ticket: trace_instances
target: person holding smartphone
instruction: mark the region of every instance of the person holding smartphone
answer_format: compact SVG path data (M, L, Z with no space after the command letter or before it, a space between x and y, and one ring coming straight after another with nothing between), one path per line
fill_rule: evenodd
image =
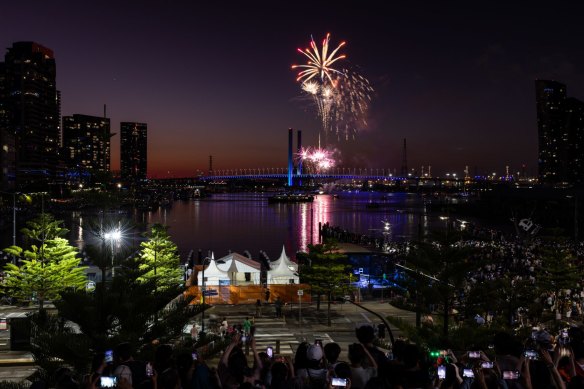
M297 376L301 378L306 385L311 386L316 386L320 384L324 386L327 381L328 373L327 369L324 366L323 360L324 354L323 348L318 344L312 344L306 348L306 368L297 369Z
M351 369L352 382L355 388L364 388L368 381L372 378L377 376L377 372L378 366L376 361L365 347L359 343L354 343L349 346L348 353ZM364 362L367 367L363 366Z

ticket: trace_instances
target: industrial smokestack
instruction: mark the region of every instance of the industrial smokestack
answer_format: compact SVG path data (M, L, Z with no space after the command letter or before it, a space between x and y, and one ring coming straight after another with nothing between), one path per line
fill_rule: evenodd
M297 134L297 155L299 156L301 155L302 149L302 131L298 129ZM302 173L302 158L300 157L298 159L297 175L298 173L298 185L302 187L302 179L300 176Z
M293 129L289 127L288 142L288 186L291 187L293 186Z

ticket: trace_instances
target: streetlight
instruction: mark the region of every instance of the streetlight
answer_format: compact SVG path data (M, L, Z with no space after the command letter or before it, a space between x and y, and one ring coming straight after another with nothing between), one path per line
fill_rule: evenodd
M115 274L114 259L114 242L119 242L121 238L121 231L118 229L116 229L105 233L104 236L105 240L110 242L111 248L112 270L112 281L113 279Z
M23 193L19 192L8 192L0 191L0 193L11 195L12 195L13 199L13 218L12 222L13 226L13 234L12 245L16 247L16 207L17 195L23 195ZM13 261L14 264L16 260L16 258L14 255L12 257ZM29 200L28 196L24 195L28 198Z
M201 338L205 336L205 321L204 323L205 317L205 275L204 277L205 269L205 265L208 261L212 260L208 257L206 257L202 262L202 289L201 287L202 293L202 311L201 330L199 334Z

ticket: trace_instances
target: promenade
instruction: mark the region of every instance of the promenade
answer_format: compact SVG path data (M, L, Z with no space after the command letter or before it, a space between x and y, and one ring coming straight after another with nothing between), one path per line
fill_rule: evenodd
M380 323L379 319L370 313L348 303L340 303L331 305L331 327L327 326L326 303L322 303L320 312L316 310L316 303L302 304L301 308L296 304L287 304L283 309L283 318L275 318L275 309L273 304L263 306L262 317L254 318L256 329L256 343L258 351L265 351L266 347L272 346L276 352L277 340L280 345L279 354L293 356L299 343L305 340L312 343L316 339L322 340L324 344L331 342L337 342L342 348L341 359L347 360L348 345L355 342L355 328L363 324L376 325ZM9 351L9 331L0 331L0 381L8 381L19 382L25 379L35 372L34 362L29 352ZM225 317L230 325L241 324L246 317L252 318L255 313L255 305L243 305L216 305L206 311L206 322L207 326L213 319L221 319ZM396 308L389 304L376 301L366 301L362 305L384 316L399 317L410 323L415 324L415 313ZM14 307L0 306L0 317L20 317L31 311ZM211 366L216 366L219 360L220 354L206 361ZM395 338L401 334L396 327L391 327ZM200 320L200 316L196 316L195 321Z
M283 309L283 318L275 318L275 310L273 305L264 306L262 317L255 318L256 336L256 346L258 351L264 351L269 346L273 347L275 353L292 356L301 342L305 341L312 343L317 339L322 340L323 345L330 342L338 343L342 348L341 359L347 360L348 345L357 342L355 335L355 329L361 325L368 324L376 327L381 321L374 315L354 305L347 303L340 303L331 305L331 327L327 325L326 303L321 303L320 311L316 311L316 302L309 304L304 304L299 308L298 304L287 304ZM230 325L242 324L246 317L252 318L255 313L255 305L217 305L206 312L208 316L219 320L225 317ZM384 317L390 316L400 318L415 326L415 313L397 308L387 303L382 303L378 301L368 301L360 304ZM396 339L402 334L398 328L390 326ZM206 362L211 366L215 366L218 361L218 355ZM276 350L277 341L279 341L280 349ZM390 339L386 331L386 340Z

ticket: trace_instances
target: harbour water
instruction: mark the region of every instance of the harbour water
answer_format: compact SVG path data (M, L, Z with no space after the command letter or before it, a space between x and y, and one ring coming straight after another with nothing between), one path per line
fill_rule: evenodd
M63 220L70 231L68 238L82 250L85 244L97 243L91 232L90 221L102 220L110 226L125 226L125 234L120 244L135 248L143 238L143 234L150 224L159 223L169 226L169 233L178 247L183 261L192 249L196 256L200 249L204 257L212 252L217 259L232 251L244 254L247 249L253 257L258 257L260 250L264 251L270 259L277 259L284 246L288 255L294 256L297 251L306 250L308 245L319 243L319 224L327 223L331 226L338 226L350 232L378 237L383 240L382 231L385 220L391 223L393 240L404 240L417 239L419 234L445 228L444 215L429 211L429 203L435 200L431 196L407 193L340 192L336 195L328 194L315 195L314 202L296 203L268 203L269 193L237 193L215 194L211 197L194 200L179 200L172 202L170 206L151 211L134 210L128 213L113 212L104 216L75 211L55 216ZM2 238L3 248L11 244L11 232L5 229ZM18 220L18 230L24 224L24 220Z
M361 234L382 236L383 221L391 222L393 239L415 239L420 229L426 230L444 223L437 217L429 216L425 206L426 199L420 195L401 193L344 192L336 196L328 194L317 195L312 203L267 203L268 193L217 194L210 198L199 200L175 201L171 207L158 209L158 211L135 213L136 220L143 223L160 223L170 226L170 233L182 253L201 250L205 256L212 250L216 258L226 255L230 251L242 253L247 249L255 258L262 249L272 259L278 258L283 245L289 255L301 250L306 250L308 245L319 243L319 224L327 223Z

